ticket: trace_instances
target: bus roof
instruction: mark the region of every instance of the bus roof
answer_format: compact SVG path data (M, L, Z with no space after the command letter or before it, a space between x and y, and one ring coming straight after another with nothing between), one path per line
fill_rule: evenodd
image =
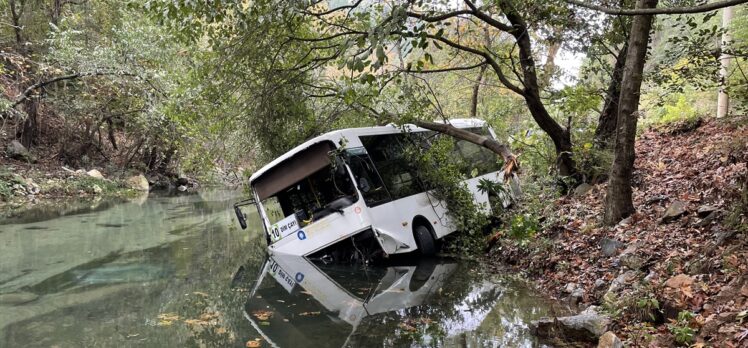
M341 129L325 133L306 141L285 153L264 166L251 175L250 180L250 184L269 170L274 167L284 162L298 153L320 142L331 141L335 143L344 136L348 137L380 133L389 133L384 131L388 131L392 133L400 132L401 128L393 123L383 126L379 126ZM476 118L463 118L448 120L448 123L458 128L483 127L487 122ZM405 124L404 127L412 131L424 131L424 129L411 124ZM438 120L434 122L441 123L445 121Z

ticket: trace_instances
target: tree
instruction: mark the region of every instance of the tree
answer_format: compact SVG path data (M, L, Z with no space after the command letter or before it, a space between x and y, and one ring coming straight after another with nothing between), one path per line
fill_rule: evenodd
M336 47L342 49L333 56L318 56L318 59L336 59L343 55L349 54L349 69L367 78L381 69L386 65L388 58L385 52L392 46L407 46L421 50L422 60L411 61L406 73L414 74L456 71L481 67L487 65L497 77L503 86L523 98L531 115L540 128L547 133L553 142L556 150L558 171L562 175L574 175L576 168L572 154L571 135L568 122L565 128L550 115L541 96L541 87L534 56L531 29L526 20L527 14L537 11L546 15L553 10L564 11L564 7L544 8L537 4L524 5L514 1L500 1L479 6L469 0L465 0L463 8L431 6L421 2L395 2L387 13L370 8L365 11L358 10L362 2L358 1L351 5L324 10L313 7L301 9L301 13L317 23L324 35L295 36L295 40L319 43L324 47ZM484 30L492 32L485 35L508 37L512 42L508 52L496 51L481 40L470 40L470 35L461 36L461 31L447 27L459 27L461 21L470 24L473 20L481 24L464 28L465 33L480 37ZM425 67L435 65L431 48L449 50L452 56L461 58L453 61L478 61L475 65L454 64L431 69ZM368 57L372 52L376 52L375 58ZM371 73L363 71L368 67Z
M610 174L610 179L606 193L604 223L608 225L613 225L634 212L631 181L635 156L635 140L640 92L646 58L653 15L662 14L695 13L704 12L748 2L748 0L727 0L691 7L663 8L656 8L657 0L638 0L634 10L613 9L602 6L592 5L576 0L564 0L569 3L610 14L619 15L635 15L628 41L628 47L618 108L618 115L614 158Z
M613 163L611 169L605 204L606 208L604 218L605 223L612 225L634 212L631 181L635 156L635 141L641 85L643 80L643 73L653 15L639 15L634 18L627 45L626 62L623 75L618 107L617 129ZM637 0L636 9L648 9L656 7L658 0Z
M720 84L718 96L717 117L723 117L727 115L729 111L729 97L726 90L729 78L728 71L731 59L731 56L729 52L729 45L732 40L729 29L733 14L733 8L730 7L723 9L723 19L722 23L723 33L721 43L721 48L720 63L721 67L720 72Z

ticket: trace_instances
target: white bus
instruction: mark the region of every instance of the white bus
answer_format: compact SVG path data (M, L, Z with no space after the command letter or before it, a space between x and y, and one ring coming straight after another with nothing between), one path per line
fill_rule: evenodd
M316 137L300 145L264 166L249 178L254 200L264 227L270 253L286 254L326 260L344 262L362 258L367 259L417 251L428 256L437 252L440 239L456 231L443 202L438 201L419 178L420 169L409 163L403 152L409 144L427 145L438 133L410 125L401 126L384 126L336 130ZM466 141L455 140L454 155L462 157L469 166L465 173L467 186L482 209L490 210L489 194L478 189L479 181L484 179L503 184L503 175L495 154L485 148ZM480 119L460 119L449 121L453 126L495 138L494 132ZM244 229L247 221L237 206L237 215ZM492 199L493 204L507 204L507 196L497 200Z

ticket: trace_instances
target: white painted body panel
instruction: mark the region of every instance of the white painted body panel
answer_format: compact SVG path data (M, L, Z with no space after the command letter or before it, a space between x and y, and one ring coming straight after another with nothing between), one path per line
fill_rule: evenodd
M305 256L371 228L378 237L380 245L387 254L395 254L411 252L418 249L413 234L413 221L418 217L422 217L429 221L437 240L456 231L448 216L446 206L426 191L373 207L367 207L359 192L358 202L344 209L344 214L335 213L302 228L297 231L282 238L268 247L272 253ZM330 132L309 140L271 162L252 175L250 179L250 184L265 172L301 151L319 142L331 141L338 146L342 143L348 148L363 147L359 136L399 133L404 128L413 132L425 130L412 125L396 126L386 126L347 129ZM484 178L498 182L502 177L499 172L493 172L466 180L467 186L473 194L478 205L488 212L488 194L480 192L477 187L480 180ZM486 121L474 119L462 119L449 122L457 128L483 127ZM260 214L266 228L276 222L270 222L259 202ZM495 136L494 131L489 128L491 135Z
M418 289L411 290L410 285L416 270L418 266L395 266L387 268L387 272L379 281L376 288L372 292L373 296L358 296L351 293L318 269L313 263L302 257L285 255L273 255L266 262L265 271L290 293L287 282L276 275L278 271L272 271L270 266L278 264L280 270L295 282L294 286L299 286L309 293L323 306L331 312L337 312L340 319L344 320L355 328L364 317L377 314L420 305L441 286L458 265L454 263L438 263L429 276ZM250 297L254 296L253 292Z

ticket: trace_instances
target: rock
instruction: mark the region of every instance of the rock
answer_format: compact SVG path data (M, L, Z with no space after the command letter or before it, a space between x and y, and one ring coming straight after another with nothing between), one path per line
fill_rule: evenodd
M12 140L8 145L6 149L6 153L9 158L19 160L30 162L34 162L34 159L30 152L17 140Z
M29 292L14 292L10 293L0 294L0 304L5 305L19 305L33 301L39 298L39 295Z
M39 193L40 191L40 187L34 182L32 178L27 178L25 179L26 185L26 191L31 195L35 195Z
M716 207L709 205L701 205L697 210L697 215L702 218L706 217L712 213L717 211L720 210Z
M183 192L187 190L187 187L183 185L181 185L177 187L177 190L181 192Z
M723 312L719 314L713 314L707 317L700 331L700 335L704 337L714 337L719 334L718 332L720 327L727 323L735 321L738 313L736 312Z
M149 191L150 187L149 181L148 181L146 177L141 174L130 177L126 181L126 183L129 188L134 189L140 191Z
M74 172L74 173L78 175L82 175L86 174L85 170L81 169L79 169Z
M644 265L646 261L644 258L635 253L630 253L621 255L620 260L623 266L627 267L628 269L635 270L640 270Z
M654 196L649 198L645 201L645 205L650 205L654 203L661 202L669 199L669 197L665 195L660 195L658 196Z
M583 196L589 192L591 189L592 191L593 186L587 183L582 183L574 189L573 194L574 196L579 197Z
M92 190L94 194L101 194L103 192L102 188L98 185L94 184L92 187Z
M565 341L578 342L586 342L593 343L598 342L599 339L607 330L611 320L607 317L599 314L596 306L591 306L578 315L565 317L553 318L543 318L537 321L531 321L530 326L531 332L538 337L546 339L560 339Z
M594 284L594 288L596 289L600 289L604 287L607 283L605 280L601 279L597 279Z
M653 271L650 271L644 278L643 280L648 283L652 283L656 280L657 276L657 273Z
M616 240L607 238L603 238L600 243L603 255L607 257L612 257L617 253L619 249L623 249L624 243Z
M573 292L576 288L577 287L576 283L568 283L563 290L564 293L569 293L569 294Z
M86 174L90 177L92 177L98 179L104 179L104 177L98 170L94 169L87 171Z
M612 331L608 331L601 336L599 340L597 348L623 348L623 343Z
M715 234L715 242L716 246L721 246L729 239L735 235L735 230L729 229L731 230L721 230L716 233Z
M188 178L184 177L179 177L176 181L176 185L179 186L188 186L189 184L190 183Z
M695 224L695 227L704 227L709 225L714 221L720 216L720 212L718 210L716 211L711 212Z
M665 286L676 289L678 289L685 286L690 286L695 281L691 277L685 274L679 274L677 275L672 277L665 282Z
M617 225L620 226L628 226L632 224L633 220L633 216L629 216L621 220Z
M580 287L581 288L577 288L573 291L571 293L569 297L569 301L572 306L576 306L584 300L585 291L584 289Z
M620 275L611 282L611 286L609 287L608 292L617 292L625 287L629 284L633 283L638 277L638 271L630 270Z
M662 218L661 218L660 222L664 224L674 221L688 213L687 209L687 203L682 201L676 200L670 206L665 212Z

